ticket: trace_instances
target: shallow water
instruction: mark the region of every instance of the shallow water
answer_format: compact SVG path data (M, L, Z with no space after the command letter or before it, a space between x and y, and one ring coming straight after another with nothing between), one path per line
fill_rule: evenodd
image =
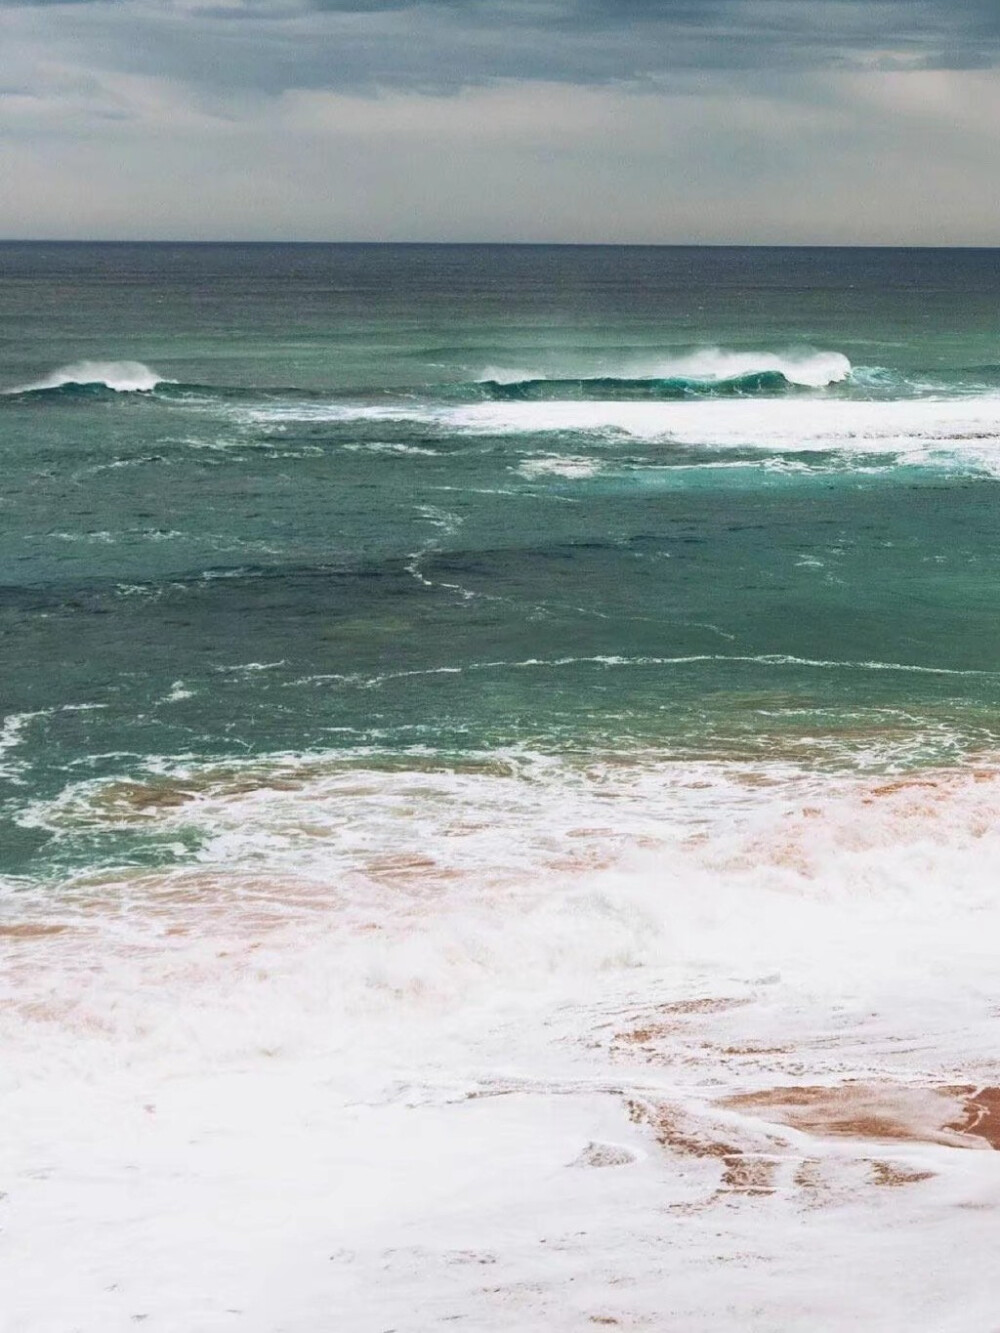
M988 252L421 247L0 245L0 562L0 885L4 1220L16 1329L251 1329L382 1328L575 1329L601 1323L692 1329L838 1327L965 1329L992 1319L989 1260L1000 1178L991 1150L997 996L992 942L1000 917L996 758L1000 668L998 255ZM849 1292L829 1275L848 1263L857 1280ZM55 1262L59 1289L35 1280Z

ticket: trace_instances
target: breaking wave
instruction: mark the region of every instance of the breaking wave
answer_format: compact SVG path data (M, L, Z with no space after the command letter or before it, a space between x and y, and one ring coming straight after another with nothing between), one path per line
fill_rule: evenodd
M675 400L695 397L746 396L776 394L803 388L821 388L844 381L853 373L849 359L840 353L811 351L798 353L732 352L709 347L683 357L672 359L640 374L575 377L534 376L520 372L488 371L479 382L481 391L488 397L501 400L645 398Z
M7 394L22 394L43 393L68 389L103 389L118 392L149 392L162 383L170 383L145 364L133 361L92 361L86 360L60 367L41 379L7 390Z
M659 379L636 379L605 377L574 379L533 379L509 382L491 380L482 382L481 388L487 398L503 401L586 399L606 400L623 399L677 400L702 397L732 397L777 394L801 387L790 381L780 372L764 371L719 381L690 380L678 377Z

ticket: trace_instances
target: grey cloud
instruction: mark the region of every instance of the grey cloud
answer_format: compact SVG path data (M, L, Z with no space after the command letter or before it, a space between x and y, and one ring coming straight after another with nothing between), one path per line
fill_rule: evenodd
M392 238L814 240L959 240L978 243L995 236L996 156L992 127L1000 118L1000 86L990 67L1000 63L1000 4L983 0L223 0L221 0L2 0L4 34L0 52L0 234L348 236Z
M393 87L439 91L504 79L647 84L690 71L789 71L904 62L921 68L980 68L1000 60L1000 7L995 3L947 0L253 0L234 6L173 4L168 0L67 0L26 0L25 4L2 0L8 7L35 11L39 22L59 8L59 29L123 69L269 93L297 87L374 91Z
M996 6L929 0L607 0L363 0L269 0L232 7L195 8L165 0L79 0L64 7L42 2L20 7L20 16L39 44L50 44L53 55L94 69L175 79L211 101L233 96L274 96L293 89L321 89L369 94L400 90L441 93L508 80L681 89L706 79L759 80L811 70L865 67L976 68L995 64L1000 56L1000 22Z

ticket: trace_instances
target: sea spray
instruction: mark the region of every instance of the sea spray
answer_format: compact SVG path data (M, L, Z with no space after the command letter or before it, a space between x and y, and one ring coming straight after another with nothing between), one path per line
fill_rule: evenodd
M165 381L163 377L142 363L133 361L93 361L85 360L60 367L37 380L6 390L10 394L41 393L70 386L96 386L123 393L134 392L149 392Z

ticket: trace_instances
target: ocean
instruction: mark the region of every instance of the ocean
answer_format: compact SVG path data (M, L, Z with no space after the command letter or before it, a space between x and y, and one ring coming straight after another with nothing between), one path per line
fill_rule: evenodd
M1000 1191L997 931L1000 926L1000 252L980 250L0 243L0 1229L11 1333L244 1330L253 1333L589 1328L967 1330L996 1320L991 1263Z

